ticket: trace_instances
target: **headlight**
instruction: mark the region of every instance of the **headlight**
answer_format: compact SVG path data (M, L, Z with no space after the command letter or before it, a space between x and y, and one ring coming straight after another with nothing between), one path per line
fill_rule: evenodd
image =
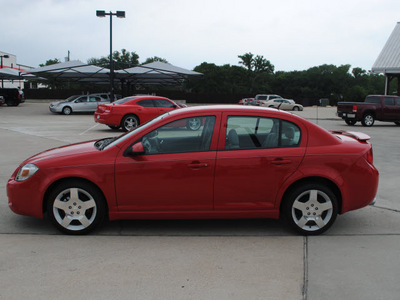
M23 181L29 178L35 174L39 169L36 165L29 163L20 168L16 177L16 181Z

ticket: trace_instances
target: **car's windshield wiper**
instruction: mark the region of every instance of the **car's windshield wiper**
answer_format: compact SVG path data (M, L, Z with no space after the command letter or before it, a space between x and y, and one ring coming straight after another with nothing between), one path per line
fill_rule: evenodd
M112 138L106 138L96 141L94 145L98 150L102 150L108 145L113 142L116 138L114 137L110 137Z

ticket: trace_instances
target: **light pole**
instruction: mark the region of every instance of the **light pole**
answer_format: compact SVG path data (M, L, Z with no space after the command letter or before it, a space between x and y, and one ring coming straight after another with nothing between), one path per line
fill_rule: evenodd
M112 13L111 10L108 14L103 10L98 10L97 9L96 14L97 17L101 17L110 16L110 96L111 102L114 102L114 67L112 55L112 16L116 16L119 18L125 18L125 11L116 11L116 13Z
M3 69L3 58L9 58L9 55L5 54L7 55L0 55L1 65L1 69ZM4 83L2 78L1 82L2 84L2 88L4 88Z

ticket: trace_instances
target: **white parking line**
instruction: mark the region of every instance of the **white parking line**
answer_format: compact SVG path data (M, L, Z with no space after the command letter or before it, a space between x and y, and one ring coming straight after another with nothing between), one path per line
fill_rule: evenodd
M82 135L91 130L100 124L95 124L95 125L86 130L79 134L80 135Z

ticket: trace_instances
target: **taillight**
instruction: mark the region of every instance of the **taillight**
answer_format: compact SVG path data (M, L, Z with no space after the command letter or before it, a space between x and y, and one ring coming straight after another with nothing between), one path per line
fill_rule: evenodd
M352 110L353 112L357 112L357 106L355 105L353 105Z
M365 159L369 162L367 163L373 164L373 153L372 146L366 154L365 155Z

